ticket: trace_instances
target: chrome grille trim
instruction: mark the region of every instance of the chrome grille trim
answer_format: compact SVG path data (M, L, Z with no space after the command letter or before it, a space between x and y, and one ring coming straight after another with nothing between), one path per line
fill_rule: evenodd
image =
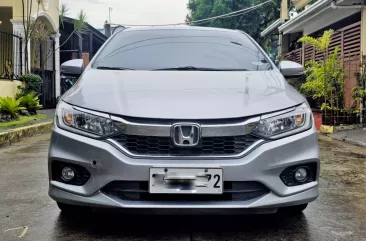
M260 121L260 117L255 117L230 123L223 121L216 120L214 124L207 124L208 121L203 120L195 122L201 125L201 138L218 137L237 137L249 135ZM175 123L180 123L180 121L167 121L163 124L157 123L149 123L133 122L117 116L111 116L111 118L120 129L122 134L135 136L158 137L171 138L171 131ZM191 155L157 154L140 154L130 150L112 137L105 140L114 146L129 157L142 159L145 158L170 159L216 159L239 158L243 157L255 148L265 142L265 140L260 139L254 142L240 153L232 154L226 154L214 155L216 154L207 155L203 154L199 155Z
M259 122L260 121L260 117L255 117L244 121L236 123L231 124L227 124L207 125L205 124L201 125L202 135L202 137L212 137L233 136L239 136L246 135L250 134Z
M91 114L107 118L111 118L120 129L122 134L135 136L158 137L171 137L171 131L173 124L182 122L180 120L173 121L163 120L164 124L156 123L146 123L130 121L123 118L103 113L93 111L79 107L74 107L74 109ZM225 123L225 120L204 120L196 121L195 123L199 124L201 128L201 137L206 137L210 138L217 137L237 137L249 135L260 121L261 117L255 117L247 119L235 121L231 120ZM267 142L261 138L254 142L240 153L234 154L204 155L178 155L140 154L134 153L129 150L111 137L104 140L102 140L112 145L123 153L128 157L142 159L146 158L151 159L151 158L162 159L207 159L211 160L220 159L226 159L241 158L248 154L257 147ZM207 124L212 121L216 124ZM147 119L146 119L148 121L152 121Z
M260 117L254 117L244 121L240 121L236 123L227 124L223 123L213 125L205 124L200 124L202 133L201 134L202 137L211 137L234 136L240 136L250 134L255 127L260 121ZM171 129L175 122L173 122L170 124L153 124L139 123L131 122L119 117L111 116L111 119L115 121L116 125L120 127L122 133L127 135L150 136L157 136L166 137L171 136Z
M111 118L118 126L121 130L122 133L129 135L154 136L171 136L171 128L174 123L183 121L173 121L169 124L155 124L132 122L117 116L111 115L90 110L79 107L74 106L73 108L80 111L102 117L107 118ZM200 124L202 132L202 137L208 137L235 136L240 136L250 134L255 127L259 122L261 118L258 116L234 123L229 124L224 122L216 124ZM196 121L197 124L204 121ZM287 112L289 111L285 110Z
M156 124L152 124L138 123L131 122L119 117L113 116L110 117L121 130L122 133L129 135L151 136L170 136L171 134L171 126L173 125Z

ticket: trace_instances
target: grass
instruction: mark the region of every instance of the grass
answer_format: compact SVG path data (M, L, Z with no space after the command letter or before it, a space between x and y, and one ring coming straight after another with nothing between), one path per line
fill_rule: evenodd
M0 123L0 127L6 127L4 128L11 127L27 124L27 123L32 121L46 119L47 117L46 115L40 114L36 114L38 115L28 116L20 116L18 120L8 122Z

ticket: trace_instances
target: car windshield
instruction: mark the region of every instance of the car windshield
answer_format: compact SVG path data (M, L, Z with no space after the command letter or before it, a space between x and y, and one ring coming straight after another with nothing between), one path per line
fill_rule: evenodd
M267 58L257 46L245 35L239 32L214 30L171 30L161 30L128 30L117 33L110 42L106 45L93 64L93 68L109 70L172 70L195 71L258 71L269 70L273 68Z

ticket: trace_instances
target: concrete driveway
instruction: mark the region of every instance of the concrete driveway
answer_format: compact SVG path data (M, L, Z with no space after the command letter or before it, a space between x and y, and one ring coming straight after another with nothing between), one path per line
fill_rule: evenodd
M155 216L127 215L108 213L95 213L84 216L66 216L61 214L55 203L47 196L48 184L47 163L48 135L42 135L24 141L10 147L0 149L0 240L18 240L21 235L23 240L29 240L33 241L50 240L64 241L69 240L176 240L312 240L336 240L359 241L366 240L366 150L362 148L335 141L321 138L320 143L322 158L320 197L306 209L303 214L293 218L279 215L233 216Z

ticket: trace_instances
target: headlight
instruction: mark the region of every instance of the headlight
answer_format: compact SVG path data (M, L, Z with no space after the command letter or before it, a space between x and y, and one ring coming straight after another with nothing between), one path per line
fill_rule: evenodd
M99 137L108 136L119 133L120 131L119 129L110 118L109 115L101 113L96 113L97 115L92 114L80 111L65 103L61 101L58 106L56 114L57 118L57 125L61 128L73 132L95 138Z
M280 138L286 136L295 134L309 129L312 127L312 113L310 109L306 104L302 104L302 105L295 108L295 110L286 113L271 117L263 119L261 119L259 123L254 130L253 134L267 138L273 139Z

